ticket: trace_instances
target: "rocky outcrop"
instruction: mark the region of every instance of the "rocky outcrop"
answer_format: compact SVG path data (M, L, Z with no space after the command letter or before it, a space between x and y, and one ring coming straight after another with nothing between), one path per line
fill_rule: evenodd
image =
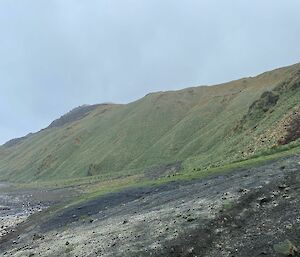
M66 114L62 116L58 119L54 120L48 127L49 128L59 127L63 126L68 123L69 123L82 119L99 106L101 105L99 104L95 104L97 105L83 105L75 108Z

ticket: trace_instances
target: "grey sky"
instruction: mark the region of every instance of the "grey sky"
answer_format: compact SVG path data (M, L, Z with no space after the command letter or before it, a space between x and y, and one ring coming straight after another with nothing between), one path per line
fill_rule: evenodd
M0 144L13 137L18 137L45 127L53 120L78 105L106 102L126 103L143 96L148 92L183 88L194 85L213 84L255 74L278 67L300 62L300 0L217 0L80 0L0 0L0 129Z

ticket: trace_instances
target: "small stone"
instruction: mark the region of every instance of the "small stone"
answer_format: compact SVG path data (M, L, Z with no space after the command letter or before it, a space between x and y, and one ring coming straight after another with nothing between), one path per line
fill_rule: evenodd
M69 245L70 244L67 240L65 244L65 245Z
M293 228L293 224L289 222L286 222L284 225L285 228L288 229L292 229Z
M195 221L195 218L191 217L189 217L188 219L187 217L187 222L191 222Z
M243 193L247 192L247 189L243 188L239 188L241 189L238 189L238 193Z
M288 187L286 184L282 184L277 187L281 190L283 190Z
M262 197L258 199L260 205L262 205L271 201L272 200L268 197Z
M34 241L39 239L43 240L45 238L43 236L38 234L34 234L33 237L33 239Z
M191 247L186 251L190 254L194 253L194 247Z

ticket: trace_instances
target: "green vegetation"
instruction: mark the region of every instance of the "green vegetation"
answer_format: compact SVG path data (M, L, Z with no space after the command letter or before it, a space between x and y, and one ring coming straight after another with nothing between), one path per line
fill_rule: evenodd
M143 187L159 186L170 182L183 181L190 181L192 180L206 178L210 176L221 175L239 170L252 168L266 164L269 162L297 154L300 154L300 143L289 149L287 147L283 147L275 153L268 152L264 152L260 155L246 160L237 161L220 167L216 167L201 171L196 171L184 172L180 174L177 174L171 177L164 177L157 180L146 179L136 176L128 177L121 179L117 179L102 181L95 179L92 181L87 182L85 178L77 180L77 185L81 185L85 193L75 200L70 202L70 205L72 205L95 198L108 193L117 192L125 189ZM67 180L69 181L62 180L54 184L51 182L43 182L39 183L39 186L46 187L51 187L55 186L60 187L74 185L74 180ZM31 187L37 186L36 184L27 184L25 185ZM19 186L23 187L26 186L22 184Z
M289 240L287 239L284 241L274 245L273 247L276 253L278 253L282 255L283 256L294 256L299 252L295 245Z
M234 205L233 201L225 201L227 202L223 203L221 210L221 211L225 211L223 212L230 210Z
M19 183L27 183L31 186L38 182L39 186L47 186L88 185L90 194L98 194L134 185L162 183L176 179L189 179L221 172L267 160L272 157L298 151L298 141L278 147L278 141L282 135L273 133L280 124L281 120L299 105L300 93L298 85L300 64L292 66L265 73L254 78L247 78L216 86L187 88L183 90L150 94L135 102L125 105L106 104L89 107L84 106L76 109L52 123L53 125L39 132L0 147L0 180L7 180ZM161 176L153 182L150 172L154 173L157 166L162 170ZM172 163L180 163L181 171L172 169ZM161 169L165 165L171 169Z

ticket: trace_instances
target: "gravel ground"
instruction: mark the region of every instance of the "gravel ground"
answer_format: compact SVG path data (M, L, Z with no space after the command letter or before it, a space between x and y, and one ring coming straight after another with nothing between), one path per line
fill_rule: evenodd
M70 191L67 189L56 189L52 190L34 189L20 189L13 186L7 183L1 182L0 185L0 243L4 236L16 232L18 224L25 222L31 215L38 213L52 205L57 204L70 198L75 193Z
M276 246L285 240L290 240L291 244L300 247L300 172L300 159L297 155L251 169L234 171L225 175L186 182L175 182L157 187L139 188L111 194L73 207L67 208L53 216L45 218L44 211L28 219L26 229L18 229L8 237L4 237L0 246L0 256L76 256L80 257L105 256L209 256L213 257L224 256L283 256L275 252Z

